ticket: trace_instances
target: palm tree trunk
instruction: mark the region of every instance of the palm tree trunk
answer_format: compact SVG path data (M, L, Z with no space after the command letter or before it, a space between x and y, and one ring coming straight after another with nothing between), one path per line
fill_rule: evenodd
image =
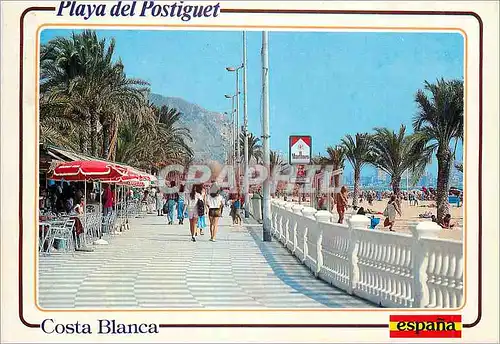
M114 131L113 136L110 143L109 148L110 146L108 154L106 158L108 160L115 161L116 157L116 152L118 136L118 125L115 124L113 131Z
M438 167L437 186L436 195L437 217L438 222L441 221L444 216L449 213L448 193L449 187L449 182L452 158L452 154L449 148L445 146L446 147L439 147L436 155L438 163Z
M90 116L90 137L91 155L96 156L97 156L97 130L98 118L97 114L93 113Z
M88 150L87 139L87 135L86 130L82 130L79 135L79 144L80 152L86 154L87 154Z
M102 145L103 157L106 159L108 159L110 145L109 138L110 129L110 125L106 123L106 124L103 125L102 130Z
M333 195L334 203L337 203L338 201L338 196L340 193L340 179L341 175L339 174L335 174L333 177L334 186L334 190ZM334 166L334 170L337 170L336 166ZM328 181L328 185L331 185L330 182L331 181ZM328 197L330 197L330 193L328 193ZM329 211L331 210L329 209L328 209Z
M357 206L358 204L359 195L360 191L360 170L359 166L355 166L354 171L354 184L353 199L352 204L353 206Z
M393 175L391 178L391 184L393 191L394 194L397 195L398 195L400 191L401 175Z
M334 174L334 186L336 189L340 187L340 174L336 174L335 176Z

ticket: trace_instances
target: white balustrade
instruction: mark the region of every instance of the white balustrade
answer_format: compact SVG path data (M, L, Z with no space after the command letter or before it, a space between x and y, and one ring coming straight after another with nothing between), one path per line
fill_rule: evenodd
M274 232L274 236L279 240L284 230L286 216L285 215L285 208L286 202L282 200L278 203L278 207L272 207L273 211L274 209L276 213L276 224L277 228ZM274 211L271 212L274 213Z
M307 207L302 207L300 219L296 228L296 244L295 255L317 275L316 267L317 263L317 249L315 241L315 233L311 232L316 230L316 219L314 215L317 211L313 208Z
M280 235L279 241L284 245L286 245L287 239L287 238L290 228L293 228L294 224L293 221L294 217L293 215L292 208L294 204L290 202L287 202L284 206L285 210L283 215L284 217L284 224L283 229Z
M354 293L375 303L388 307L412 307L412 286L413 278L412 273L411 256L413 239L411 235L398 233L364 229L354 230L359 247L357 255L359 272L359 278L357 283L352 287L355 289Z
M322 251L323 264L320 271L319 277L335 286L344 290L348 290L349 286L349 272L350 266L348 252L350 235L348 226L343 224L332 223L325 221L320 221L319 213L328 212L326 211L320 211L316 214L318 219L318 224L322 233L322 239L321 243Z
M437 308L457 308L461 306L463 299L463 263L462 242L441 239L421 238L418 245L425 254L421 264L422 275L428 277L422 280L423 287L423 297L420 303L420 307Z
M312 239L311 238L312 233L310 231L316 229L316 220L314 216L314 209L308 208L301 208L309 216L303 216L305 214L297 215L300 219L298 220L298 224L296 228L296 243L295 254L299 260L308 266L314 271L314 267L316 264L317 258L316 249L311 249L309 245Z
M461 241L446 240L436 237L442 228L430 221L411 224L411 234L399 233L369 229L370 220L366 216L352 214L347 221L349 225L332 223L333 216L330 212L297 205L287 202L274 202L272 208L275 237L281 242L318 277L339 288L382 306L394 308L404 307L423 308L459 308L463 301L463 246Z
M297 233L297 228L307 228L303 225L299 225L303 216L302 215L302 210L304 206L298 204L294 204L292 207L293 214L292 219L293 217L293 225L289 226L288 230L286 234L286 246L293 254L295 250L297 245L297 235L301 235Z

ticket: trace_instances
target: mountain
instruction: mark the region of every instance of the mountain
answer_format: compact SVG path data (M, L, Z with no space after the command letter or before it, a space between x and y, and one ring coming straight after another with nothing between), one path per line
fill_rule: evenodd
M195 161L202 162L213 160L223 163L225 161L228 149L230 145L230 131L231 127L230 120L223 114L207 110L197 105L177 97L166 97L152 92L149 97L151 103L157 106L165 106L176 109L182 113L179 125L189 128L193 139L191 146L195 154Z

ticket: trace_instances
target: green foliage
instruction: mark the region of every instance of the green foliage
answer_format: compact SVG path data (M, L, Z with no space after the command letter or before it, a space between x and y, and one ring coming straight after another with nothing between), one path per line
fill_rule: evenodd
M192 155L189 143L191 139L188 130L177 126L180 114L174 109L152 107L148 102L149 84L144 80L126 77L123 63L114 56L115 40L99 39L94 30L86 30L79 34L74 33L69 37L57 37L41 47L40 95L40 138L41 142L60 146L106 159L116 160L149 169L158 162L162 164L173 160L184 160Z

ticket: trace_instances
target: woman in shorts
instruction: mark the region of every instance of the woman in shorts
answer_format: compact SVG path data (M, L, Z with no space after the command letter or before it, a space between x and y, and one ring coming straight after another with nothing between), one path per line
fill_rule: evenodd
M190 226L190 232L192 237L191 241L196 242L195 235L197 227L198 217L198 201L202 201L201 190L201 186L196 185L192 187L189 196L186 201L186 205Z
M207 202L209 219L210 223L210 232L211 236L210 241L215 241L218 228L218 223L220 215L221 217L223 206L223 198L220 194L220 190L211 190L211 191L206 200Z

